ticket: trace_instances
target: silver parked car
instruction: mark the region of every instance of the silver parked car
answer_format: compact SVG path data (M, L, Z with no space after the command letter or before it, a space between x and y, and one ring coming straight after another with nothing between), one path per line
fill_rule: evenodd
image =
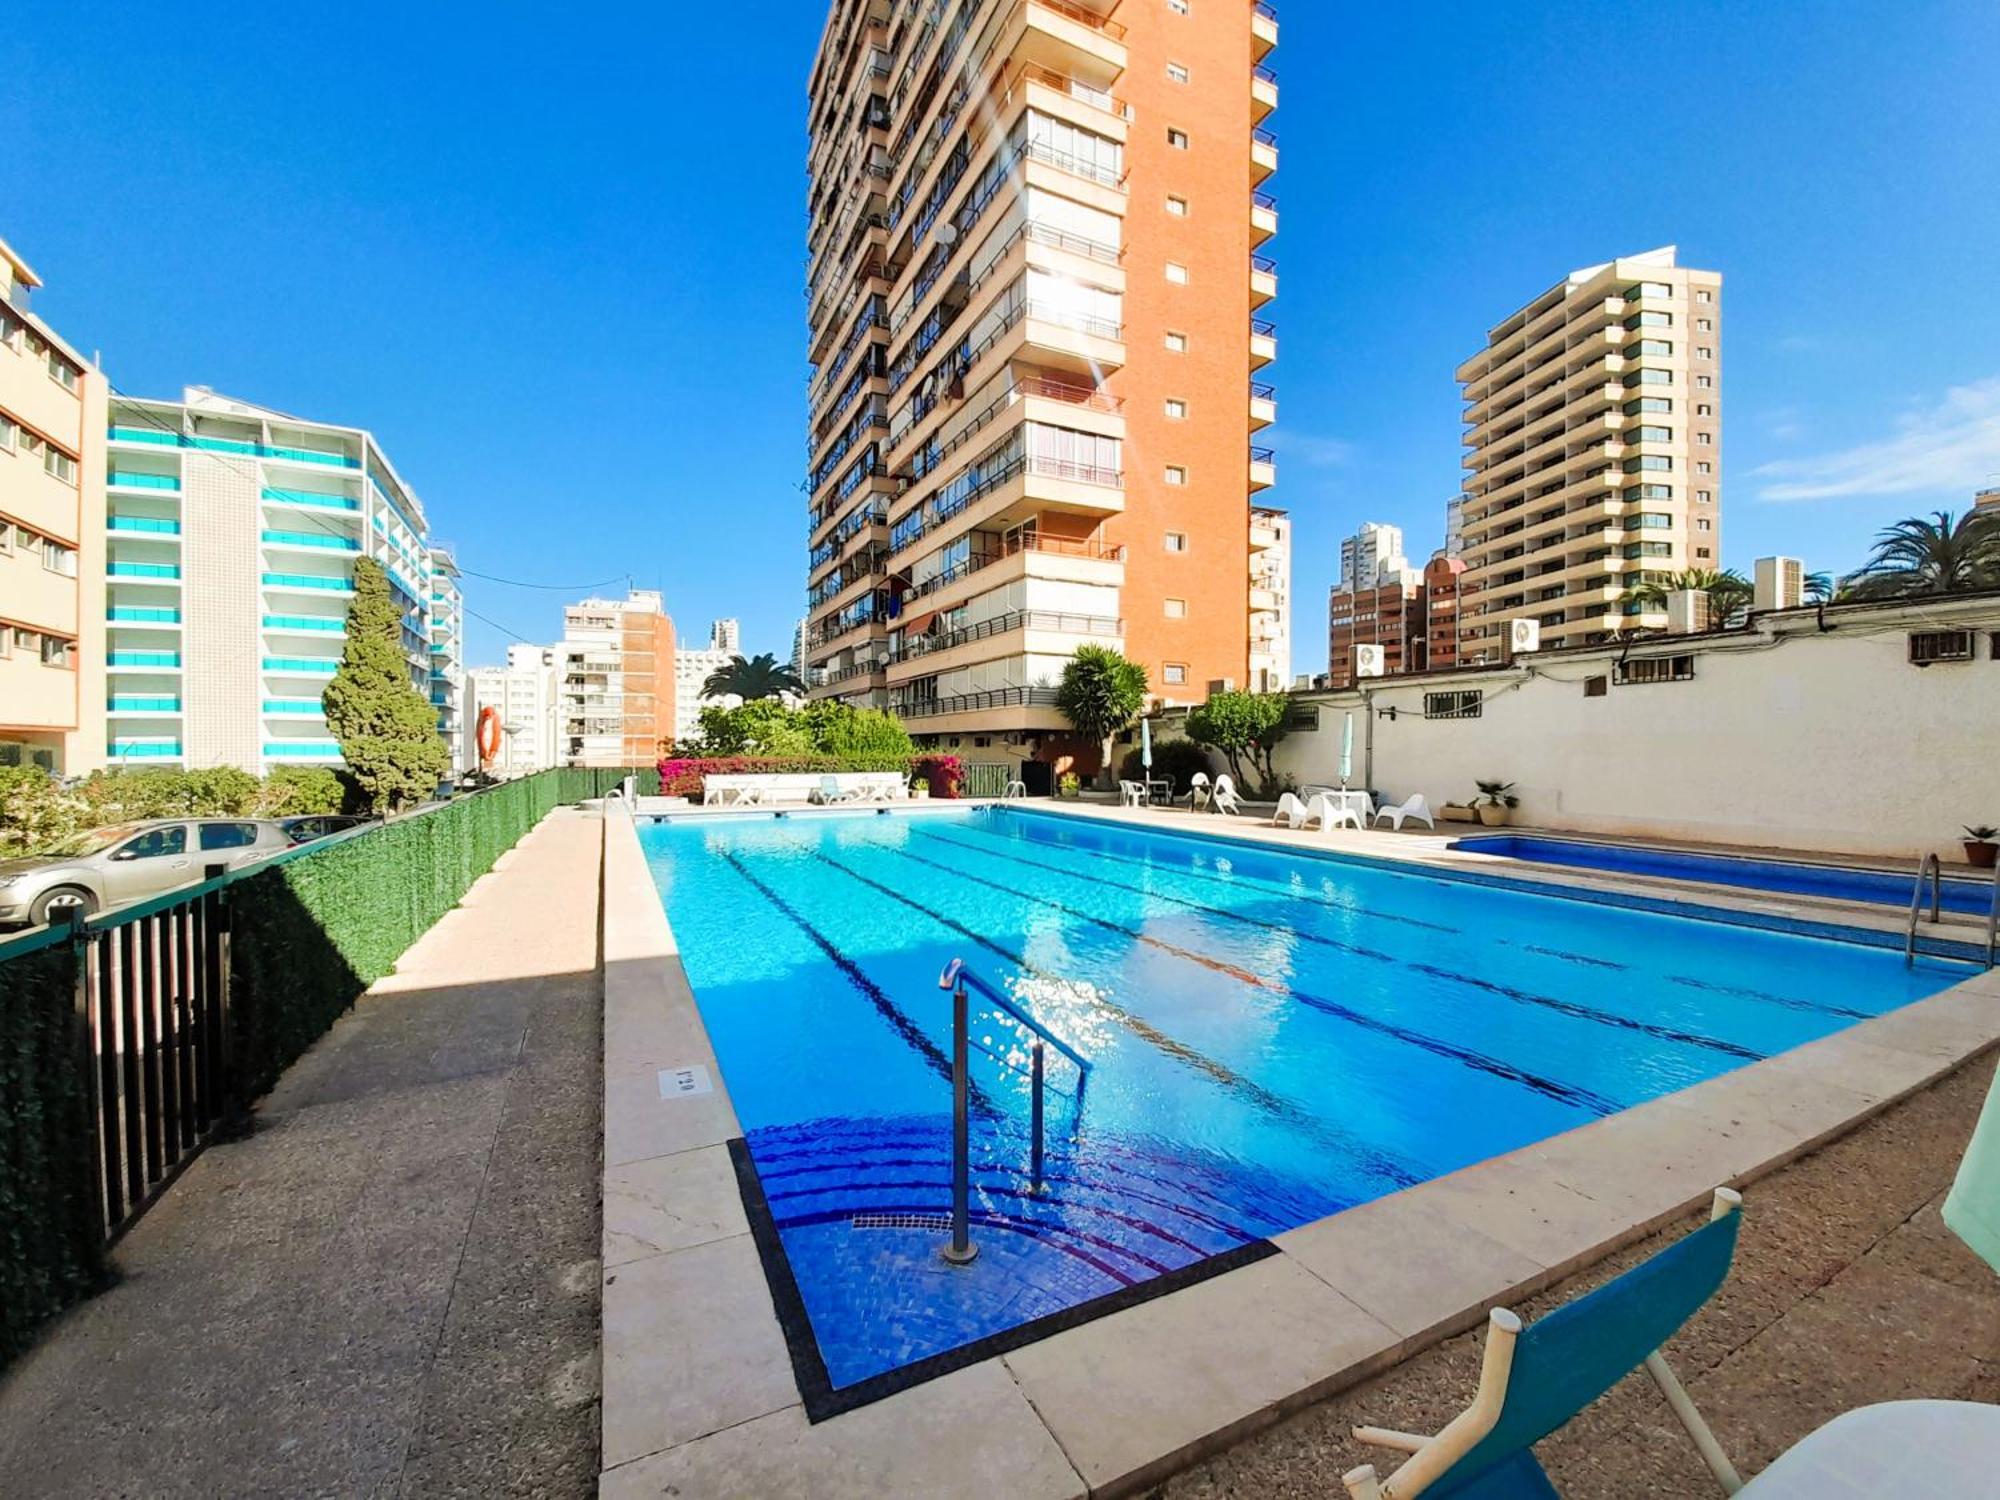
M38 926L60 917L67 908L80 907L88 914L144 899L202 880L207 867L219 864L235 867L295 846L283 826L275 820L215 817L145 821L98 828L73 837L50 854L0 861L0 926Z

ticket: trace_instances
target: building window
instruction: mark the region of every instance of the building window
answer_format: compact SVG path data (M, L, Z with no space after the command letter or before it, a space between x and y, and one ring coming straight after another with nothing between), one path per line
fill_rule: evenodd
M1171 82L1178 84L1185 84L1189 82L1189 70L1185 65L1170 61L1166 65L1166 75Z
M1188 409L1187 404L1184 400L1176 398L1166 398L1164 404L1164 411L1167 418L1173 420L1182 420L1186 418Z
M1666 657L1660 657L1625 661L1617 664L1616 672L1619 685L1641 685L1690 680L1695 676L1695 657L1691 654Z
M1597 675L1584 679L1584 697L1603 697L1608 695L1608 678L1603 675Z
M1696 436L1697 444L1701 446L1713 446L1713 435L1708 432L1699 432Z
M1704 360L1713 360L1714 352L1711 346L1697 346L1694 352L1696 358Z
M1698 332L1708 333L1713 331L1713 324L1711 319L1705 318L1696 319L1695 327Z
M1187 353L1188 345L1188 339L1186 333L1171 331L1167 331L1164 337L1164 344L1168 352L1179 353Z
M51 349L48 355L48 369L51 377L66 389L75 392L79 378L77 369L58 353Z
M1695 556L1699 559L1712 559L1712 553L1711 548L1701 547L1695 549Z
M1911 633L1908 639L1908 659L1913 665L1922 666L1945 662L1973 660L1972 634L1968 630Z
M1714 412L1712 404L1708 403L1698 403L1696 409L1696 415L1705 417L1713 416Z
M76 551L53 541L46 541L43 546L43 566L45 570L72 577L76 574Z
M1696 388L1705 390L1713 388L1713 378L1705 374L1700 374L1695 377Z
M1189 212L1189 204L1186 198L1175 195L1167 195L1165 202L1166 210L1169 215L1179 217L1187 217Z
M1166 279L1170 284L1183 285L1188 284L1188 271L1185 265L1173 262L1167 262L1165 268Z
M1164 601L1164 613L1166 618L1175 619L1182 619L1187 617L1187 604L1185 599L1168 597Z
M1167 0L1167 7L1171 13L1186 16L1190 11L1190 0Z
M1187 533L1179 531L1167 531L1165 535L1165 549L1170 553L1186 553L1189 549L1189 542Z
M44 465L46 472L66 484L75 482L76 462L69 455L51 446L44 446Z
M1705 476L1712 474L1712 463L1706 460L1697 462L1697 469L1698 473Z
M1185 685L1187 678L1187 669L1185 664L1173 663L1168 663L1163 666L1163 680L1165 684L1175 686Z
M1695 529L1700 532L1713 532L1713 520L1708 517L1698 517L1695 521Z
M1424 718L1429 719L1465 719L1482 717L1483 708L1483 690L1461 690L1427 693L1424 697Z
M13 420L0 413L0 451L12 451L15 446L18 433L18 429Z
M1698 502L1705 503L1712 503L1713 499L1713 494L1712 490L1703 489L1696 492L1696 498Z
M1164 481L1167 485L1177 487L1184 486L1187 481L1187 470L1184 466L1176 465L1167 465L1164 471Z
M44 634L41 638L41 659L44 665L68 669L72 664L71 652L74 643L68 639Z
M1168 127L1166 132L1167 142L1170 148L1180 150L1186 150L1189 146L1189 138L1187 132L1175 127Z
M1695 300L1700 303L1706 304L1712 302L1712 292L1706 289L1697 289L1695 293Z

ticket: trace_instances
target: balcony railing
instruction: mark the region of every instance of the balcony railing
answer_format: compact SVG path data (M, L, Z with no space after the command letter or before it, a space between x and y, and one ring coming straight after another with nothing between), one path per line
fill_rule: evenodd
M901 718L912 719L1023 706L1056 708L1059 691L1053 687L1018 687L955 696L893 702L891 708Z
M1118 618L1044 611L1014 611L971 625L934 635L922 635L906 638L901 647L889 652L889 661L897 663L952 649L970 643L1019 630L1038 630L1052 633L1117 637L1124 634L1124 621Z

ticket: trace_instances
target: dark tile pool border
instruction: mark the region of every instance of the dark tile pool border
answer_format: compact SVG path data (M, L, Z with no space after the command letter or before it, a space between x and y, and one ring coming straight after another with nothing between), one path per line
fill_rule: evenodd
M1704 903L1699 892L1682 899L1641 895L1588 884L1565 884L1532 875L1514 875L1417 860L1245 836L1224 826L1213 831L1148 825L1117 818L1102 818L1011 802L1002 807L1009 814L1076 826L1107 827L1180 842L1221 843L1268 854L1277 853L1342 865L1360 865L1399 876L1427 878L1522 892L1575 902L1618 907L1683 919L1753 928L1867 947L1902 950L1902 933ZM1971 964L1976 972L1984 960L1983 943L1919 935L1918 955ZM1581 867L1550 866L1548 874L1620 879L1618 872ZM1741 900L1787 901L1787 894L1741 888Z
M1149 1301L1281 1253L1269 1239L1259 1239L1144 1281L844 1387L833 1387L796 1280L744 1137L731 1137L727 1146L752 1237L760 1259L808 1423L815 1424L1061 1332Z

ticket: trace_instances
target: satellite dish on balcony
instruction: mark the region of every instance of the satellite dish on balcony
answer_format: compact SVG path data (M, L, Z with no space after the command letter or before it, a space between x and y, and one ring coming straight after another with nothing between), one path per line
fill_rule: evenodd
M939 244L945 246L949 246L957 242L959 233L955 225L946 220L938 225L936 231L936 237Z

